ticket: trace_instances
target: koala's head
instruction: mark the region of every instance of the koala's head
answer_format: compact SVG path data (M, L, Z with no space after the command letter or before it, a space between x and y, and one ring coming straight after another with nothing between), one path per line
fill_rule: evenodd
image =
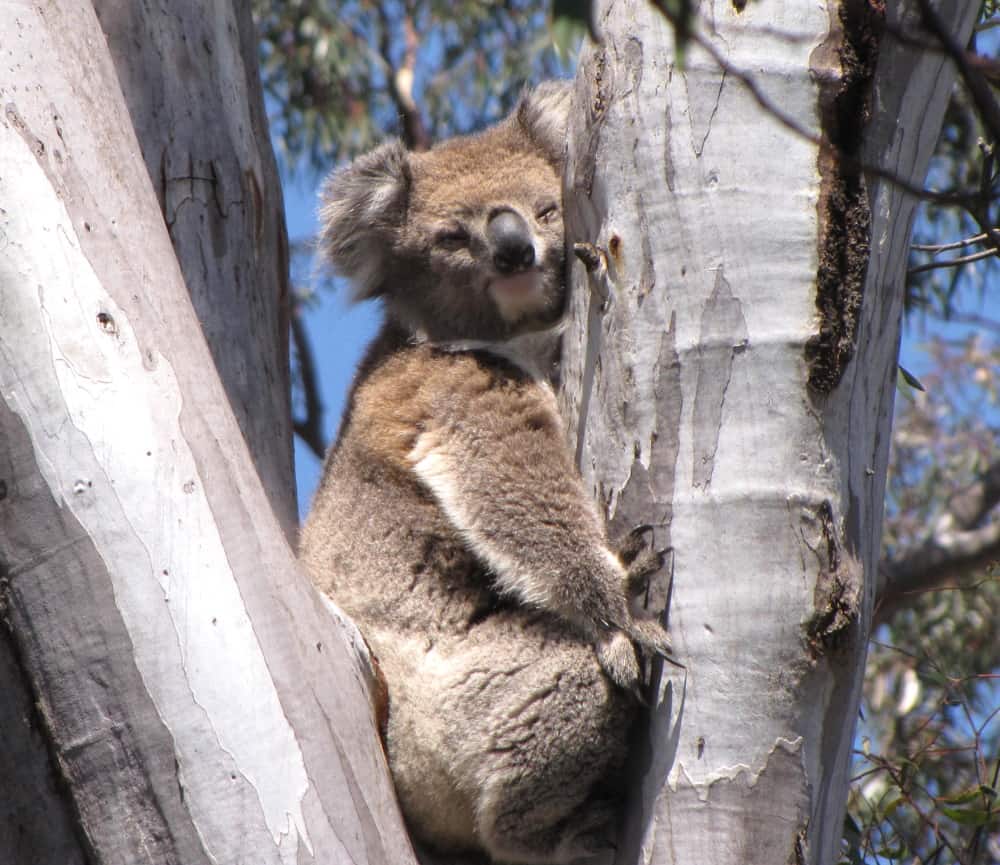
M323 246L335 270L353 281L356 298L382 297L389 315L411 331L435 340L501 339L554 325L562 314L565 297L561 175L570 87L552 82L525 94L510 117L479 135L451 139L424 153L409 153L398 140L388 142L331 176L323 190Z

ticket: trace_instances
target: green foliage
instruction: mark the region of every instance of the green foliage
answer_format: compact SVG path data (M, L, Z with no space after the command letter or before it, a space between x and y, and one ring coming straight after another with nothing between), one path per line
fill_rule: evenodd
M917 549L950 506L949 496L973 483L1000 455L996 444L1000 439L1000 381L995 371L1000 367L1000 339L989 329L993 323L985 319L970 319L967 335L960 338L933 337L922 346L928 370L920 375L923 392L901 389L898 396L887 492L883 543L887 557L894 560L908 550Z
M845 832L845 863L900 862L985 863L999 861L1000 814L996 794L1000 730L997 715L997 682L979 671L996 664L995 612L1000 602L1000 583L995 579L971 590L927 595L882 629L870 648L865 687L864 742L855 756L855 776L849 799L850 824Z
M319 171L369 148L387 135L399 135L418 148L441 138L478 129L508 111L525 83L566 73L552 44L544 5L527 0L487 3L471 0L447 3L438 0L386 0L380 3L361 0L254 0L253 6L261 42L261 67L273 133L281 145L283 159L288 168L304 162ZM416 140L406 115L422 126L427 140Z
M599 37L593 16L594 4L588 0L552 0L552 20L550 29L554 46L560 59L567 63L574 57L585 35L589 34L594 41L598 41Z

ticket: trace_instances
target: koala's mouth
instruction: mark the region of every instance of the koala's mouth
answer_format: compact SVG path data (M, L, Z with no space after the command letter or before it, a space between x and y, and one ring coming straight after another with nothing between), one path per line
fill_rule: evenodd
M544 274L539 270L533 270L508 276L498 277L491 280L488 286L488 290L501 315L507 322L514 323L528 316L542 311L546 305Z

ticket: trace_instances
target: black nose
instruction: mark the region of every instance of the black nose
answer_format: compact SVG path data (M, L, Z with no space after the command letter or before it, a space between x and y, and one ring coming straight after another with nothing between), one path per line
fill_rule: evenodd
M487 225L487 235L492 251L494 265L499 272L506 274L529 269L535 262L535 253L530 230L527 224L516 212L509 210L500 210L492 216Z

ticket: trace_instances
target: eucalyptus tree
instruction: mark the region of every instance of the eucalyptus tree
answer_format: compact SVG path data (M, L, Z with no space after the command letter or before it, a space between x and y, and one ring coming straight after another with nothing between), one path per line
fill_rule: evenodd
M249 11L241 4L174 4L169 15L149 6L37 0L17 6L1 77L0 224L0 600L3 604L4 768L0 852L5 862L413 862L367 705L372 671L358 633L311 590L295 563L284 335L288 311L283 218L269 149ZM969 3L937 29L922 0L880 8L854 1L803 10L801 4L706 3L678 22L686 5L608 2L595 18L602 40L581 62L566 189L572 241L581 244L563 366L563 398L582 472L614 524L651 523L658 544L672 550L671 580L653 585L648 602L667 611L681 666L659 669L649 727L636 749L635 781L617 861L829 862L838 853L855 717L872 614L909 223L956 71L953 48L965 45L978 10ZM311 53L295 57L308 100L341 99L351 123L308 137L324 117L285 117L287 140L301 147L363 147L376 133L359 114L369 93L384 93L383 122L443 80L416 74L421 37L444 5L404 3L395 19L360 3L369 24L324 32L302 18ZM423 50L490 83L501 48L459 52L472 38L457 24ZM396 129L420 147L421 137L467 130L476 122L462 111L403 116ZM515 89L493 84L467 104L497 110ZM271 39L265 48L267 76L298 43ZM321 61L355 48L368 66L335 66L322 75ZM277 96L296 79L266 78Z

